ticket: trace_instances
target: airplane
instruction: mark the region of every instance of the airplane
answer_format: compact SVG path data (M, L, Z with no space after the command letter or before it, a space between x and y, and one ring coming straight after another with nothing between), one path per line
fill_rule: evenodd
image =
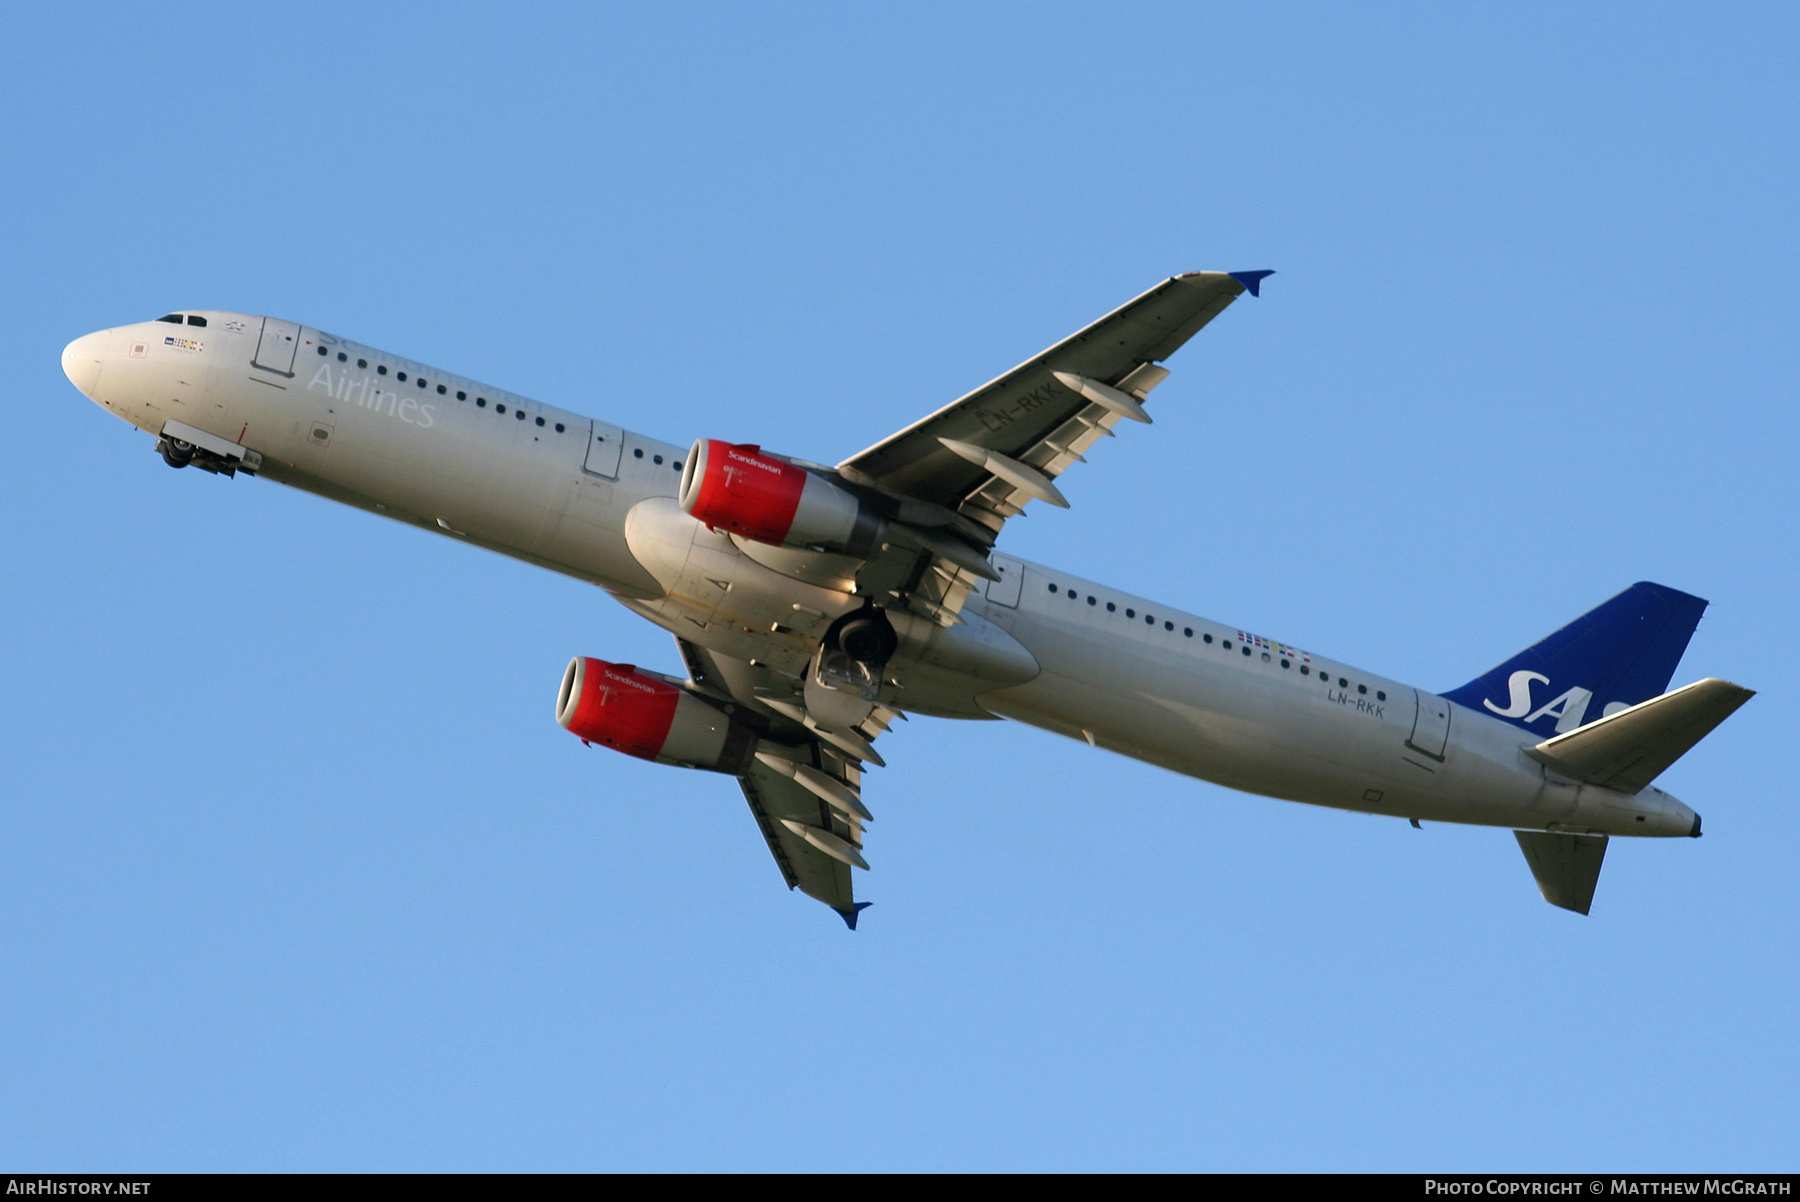
M1151 424L1150 395L1170 373L1161 363L1245 293L1258 297L1269 270L1178 274L959 399L834 466L707 437L682 448L283 318L189 309L75 338L62 353L63 371L82 394L153 437L170 467L265 478L587 581L675 636L682 674L576 655L561 676L554 717L585 744L736 778L785 883L834 909L854 931L861 911L852 871L867 870L865 772L885 764L875 741L908 715L1020 722L1248 794L1398 818L1512 828L1546 902L1587 915L1610 836L1699 837L1700 815L1650 782L1754 694L1715 677L1668 689L1707 601L1665 586L1641 581L1458 689L1436 693L996 549L1007 520L1034 503L1067 508L1061 477L1127 424Z

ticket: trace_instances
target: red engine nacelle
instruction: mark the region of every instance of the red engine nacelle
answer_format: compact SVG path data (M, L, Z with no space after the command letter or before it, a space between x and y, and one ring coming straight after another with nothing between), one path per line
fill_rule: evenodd
M674 684L642 672L632 665L611 663L587 657L575 657L565 671L555 712L558 723L585 742L596 742L638 758L735 773L742 769L755 750L754 734L711 703Z
M707 526L778 546L813 547L856 552L871 547L880 527L880 516L867 512L859 498L806 469L762 453L759 445L732 445L719 440L702 439L695 443L685 463L678 500L682 509Z

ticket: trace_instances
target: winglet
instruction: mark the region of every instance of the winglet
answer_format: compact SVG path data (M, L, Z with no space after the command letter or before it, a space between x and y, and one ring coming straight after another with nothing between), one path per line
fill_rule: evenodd
M1259 297L1261 280L1276 273L1272 270L1229 272L1227 274L1246 288L1253 297Z
M854 903L850 908L835 910L843 919L850 930L855 931L860 912L874 903L865 901L858 903Z

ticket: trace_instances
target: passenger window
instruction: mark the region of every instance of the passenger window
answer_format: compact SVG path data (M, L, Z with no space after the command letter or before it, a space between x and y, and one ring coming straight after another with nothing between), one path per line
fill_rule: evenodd
M659 454L653 456L653 463L660 465L663 463L663 457Z
M546 423L544 418L540 416L535 419L535 424L539 427L543 427Z
M1377 694L1378 700L1385 701L1386 697L1385 691L1378 691Z
M1310 669L1306 666L1303 665L1300 669L1301 675L1310 675Z
M319 356L324 357L328 355L328 351L326 347L321 345L316 349Z
M1190 628L1184 628L1184 637L1193 638L1194 631Z
M428 382L422 378L418 378L416 382L418 387L421 389L427 388ZM439 391L443 391L441 385Z
M478 407L486 407L487 403L486 398L482 397L478 397L476 402Z
M521 421L525 420L526 416L527 416L524 410L520 409L516 409L514 414L516 419Z
M642 459L644 455L642 448L636 448L633 453L635 458Z
M1290 661L1286 659L1281 659L1280 664L1283 669L1289 669L1291 666Z
M1246 645L1241 647L1242 654L1246 657L1250 656L1252 652L1249 646Z
M440 395L446 395L448 390L446 386L440 383L436 388L437 393Z
M459 390L456 395L458 401L467 401L467 396L466 391Z
M1165 621L1164 625L1165 631L1173 631L1174 627L1172 621Z
M360 357L357 361L358 369L366 369L368 366L368 361Z
M208 323L206 318L195 315L188 315L186 319L187 325L195 327L207 327Z
M554 426L557 433L561 433L565 432L565 427L563 423L558 423Z
M1232 644L1230 640L1222 640L1221 647L1228 652L1232 648Z
M1090 595L1087 598L1087 603L1091 606L1095 605L1098 601L1094 596Z
M504 403L497 403L495 407L498 414L503 415L508 411Z
M1338 680L1338 684L1340 688L1347 687L1348 683L1347 679L1340 677Z
M182 324L183 318L181 314L168 314L156 319L159 322L163 322L175 324Z
M673 462L672 466L674 470L678 471L682 470L683 465L681 461L677 460Z
M379 375L386 375L388 371L386 365L378 365L376 370Z
M1145 614L1146 624L1154 626L1155 621L1153 615Z
M1271 662L1271 654L1267 652L1263 652L1260 657L1262 662L1267 663Z
M397 373L396 378L401 382L406 382L408 378L407 373L403 371Z
M1115 612L1116 608L1115 603L1110 602L1106 603L1107 612Z
M1125 611L1128 618L1135 618L1136 614L1134 609L1129 608Z
M347 362L348 358L347 354L343 352L339 352L337 356L338 362Z
M1359 694L1366 694L1368 691L1366 685L1358 684L1358 690Z

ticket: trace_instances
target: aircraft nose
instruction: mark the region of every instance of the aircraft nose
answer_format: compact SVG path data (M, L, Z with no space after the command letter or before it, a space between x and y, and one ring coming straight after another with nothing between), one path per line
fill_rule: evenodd
M65 374L79 391L91 398L97 385L110 339L110 331L102 331L78 337L63 350L61 363Z

